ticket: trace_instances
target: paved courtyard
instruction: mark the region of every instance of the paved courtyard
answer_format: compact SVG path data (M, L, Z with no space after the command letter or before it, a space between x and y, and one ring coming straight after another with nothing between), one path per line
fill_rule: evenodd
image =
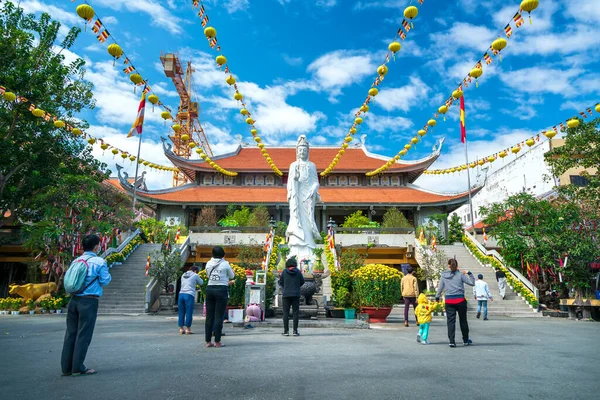
M528 398L597 399L600 388L598 373L600 366L600 323L546 319L470 320L474 346L451 349L447 346L445 320L434 320L430 333L431 346L418 345L415 341L416 327L405 328L398 324L389 324L388 329L345 329L305 328L299 337L282 337L279 328L259 328L247 330L226 325L225 348L203 348L202 323L195 322L196 335L180 336L177 332L176 322L163 316L100 316L86 364L99 371L97 375L82 377L60 377L59 363L65 324L64 316L2 317L0 321L0 386L3 399L335 399L412 399L425 398L448 399L521 399Z

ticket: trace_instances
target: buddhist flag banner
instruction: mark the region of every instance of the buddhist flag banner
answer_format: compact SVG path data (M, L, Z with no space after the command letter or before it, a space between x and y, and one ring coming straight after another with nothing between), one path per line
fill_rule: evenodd
M512 34L512 29L510 25L511 24L507 24L504 30L505 30L505 35L506 33L507 38L510 38Z
M92 27L92 31L97 34L100 30L102 26L100 19L97 19Z
M97 36L98 41L102 43L104 43L106 40L110 35L107 30L104 30L102 33Z
M488 53L486 52L484 55L484 59L487 65L491 64L492 60Z
M148 255L147 260L147 261L145 269L145 276L148 276L150 267L151 265L151 260L150 255Z
M145 104L146 93L143 91L142 95L138 110L138 113L136 119L133 124L127 136L128 138L132 136L136 133L141 136L144 118Z
M466 138L465 115L464 96L460 96L460 120L461 138L461 142L465 144Z

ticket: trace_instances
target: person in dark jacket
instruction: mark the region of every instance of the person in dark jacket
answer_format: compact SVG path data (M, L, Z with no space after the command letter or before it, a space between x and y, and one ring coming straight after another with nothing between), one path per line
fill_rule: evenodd
M289 336L289 312L290 306L292 307L293 323L293 336L299 336L298 328L299 310L299 304L301 293L300 288L305 282L303 275L297 268L297 262L295 256L286 261L286 268L282 273L279 282L283 289L282 295L283 317L284 331L281 335Z

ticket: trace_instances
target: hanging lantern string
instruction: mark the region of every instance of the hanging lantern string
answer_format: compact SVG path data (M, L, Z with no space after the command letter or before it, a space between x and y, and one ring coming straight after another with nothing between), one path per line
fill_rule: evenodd
M227 75L226 82L235 89L234 98L241 104L240 114L243 116L252 136L264 159L269 165L274 173L279 176L284 175L281 171L275 164L268 152L265 145L262 140L255 125L256 121L252 118L252 114L249 110L242 93L240 93L235 79L231 71L226 57L222 54L220 45L217 38L217 30L213 27L208 25L210 20L206 11L205 5L199 0L193 0L192 3L194 8L198 10L197 14L201 21L201 24L204 29L204 34L210 47L218 53L215 60L220 69L224 69L224 73Z
M367 172L365 176L373 176L384 172L392 165L405 155L413 146L419 142L419 137L423 137L427 132L437 124L437 120L441 114L445 122L445 115L453 105L455 101L463 95L464 90L472 83L472 79L475 79L476 88L478 85L478 79L483 73L483 61L487 65L491 64L493 60L492 56L497 56L501 59L501 52L507 45L507 40L503 38L499 35L492 43L463 79L459 83L457 87L447 99L444 104L434 111L433 115L426 123L423 128L418 130L418 136L414 136L408 144L382 166L374 170ZM512 36L513 30L511 26L513 22L517 29L523 25L524 20L520 13L521 9L526 10L524 3L531 0L524 0L521 4L520 8L502 30L507 39ZM538 6L529 9L530 12Z
M56 129L63 129L76 138L81 136L83 139L87 139L88 144L92 145L96 144L100 144L102 150L112 149L117 150L112 154L127 154L127 158L132 156L127 152L122 150L108 143L102 139L93 136L85 132L79 128L68 123L62 120L56 115L47 112L35 105L26 98L15 93L4 86L0 84L0 95L5 102L12 103L16 102L19 104L29 104L29 109L36 118L38 123L42 120L45 122L52 122ZM145 165L155 169L173 171L178 168L165 166L140 159L139 162Z
M168 119L173 120L171 113L171 108L167 106L160 101L158 96L151 88L148 84L148 80L143 78L116 40L113 33L109 33L106 25L102 22L100 17L93 8L91 12L92 18L86 20L86 25L94 20L90 32L95 35L98 41L103 44L107 45L107 52L113 57L113 67L117 59L123 59L123 64L124 68L122 70L124 74L129 76L132 83L134 83L134 94L137 86L145 85L145 91L148 96L148 100L154 105L157 105L170 114ZM84 4L91 9L91 5L85 0ZM81 16L79 9L80 5L76 12ZM112 43L108 45L107 41Z
M527 139L520 141L514 145L497 152L481 158L479 158L469 164L470 168L492 163L499 157L502 159L512 153L516 155L526 146L532 148L536 142L541 142L540 133ZM574 116L553 126L552 129L542 131L541 134L550 140L557 135L559 131L564 131L568 128L575 128L579 126L582 119L586 119L593 116L592 107L588 107ZM427 170L423 171L424 174L435 175L440 175L462 171L467 169L467 165L460 165L443 169ZM600 102L593 107L597 113L600 113Z
M388 64L392 58L395 62L397 52L401 50L401 44L398 40L399 37L402 42L406 39L407 35L413 27L412 21L418 14L418 8L411 3L404 10L404 18L400 26L389 45L383 62L377 69L377 74L368 92L367 97L354 116L355 118L336 155L325 170L320 173L321 177L325 177L333 171L339 161L343 156L350 143L353 139L363 121L361 116L366 116L370 108L369 104L374 102L375 96L379 93L378 86L383 82L388 71ZM419 0L419 4L423 5L423 0Z

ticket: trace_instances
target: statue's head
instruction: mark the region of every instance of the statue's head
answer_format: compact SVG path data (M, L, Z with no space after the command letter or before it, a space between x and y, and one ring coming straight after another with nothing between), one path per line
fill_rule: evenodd
M300 135L302 136L299 136L296 148L297 148L297 160L308 161L309 145L305 135Z

